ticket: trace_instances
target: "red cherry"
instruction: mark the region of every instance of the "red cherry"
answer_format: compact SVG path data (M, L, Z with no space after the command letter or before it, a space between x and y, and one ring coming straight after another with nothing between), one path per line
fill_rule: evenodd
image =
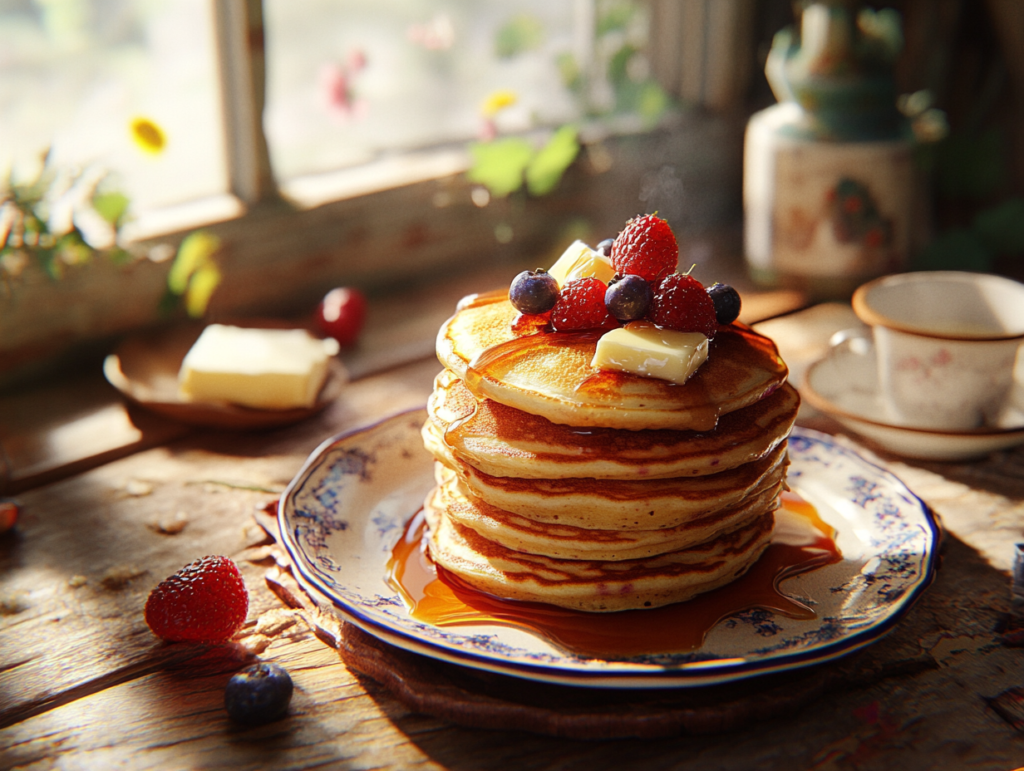
M341 286L328 292L318 306L316 317L317 324L323 333L337 340L341 346L350 346L357 341L365 320L367 305L365 297L356 289Z

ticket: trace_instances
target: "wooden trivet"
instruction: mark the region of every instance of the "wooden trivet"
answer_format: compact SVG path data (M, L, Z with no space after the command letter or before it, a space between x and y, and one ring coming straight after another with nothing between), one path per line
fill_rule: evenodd
M757 722L791 715L830 689L865 681L858 667L827 665L748 679L724 685L666 690L631 690L576 687L539 682L462 667L397 648L345 622L339 652L348 669L371 679L408 709L467 727L524 731L572 739L649 738L729 732Z
M470 728L522 731L570 739L656 738L669 736L726 733L756 723L791 716L823 694L851 687L863 687L882 678L935 668L936 662L914 645L905 645L891 637L841 660L795 670L749 678L722 685L672 689L607 689L551 684L460 666L397 648L334 616L288 577L293 592L267 578L275 592L290 606L306 608L319 638L336 649L351 672L372 681L409 710ZM256 519L272 537L277 538L276 522L264 513ZM290 568L282 551L277 556L281 570ZM372 696L374 687L364 682Z

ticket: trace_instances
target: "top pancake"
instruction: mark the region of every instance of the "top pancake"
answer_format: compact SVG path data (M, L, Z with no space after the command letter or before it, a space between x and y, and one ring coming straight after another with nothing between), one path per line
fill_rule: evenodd
M492 476L553 479L562 478L648 479L704 475L721 472L763 458L789 435L798 410L800 396L788 382L750 407L723 415L715 430L704 432L650 429L630 432L595 426L582 431L487 399L476 399L451 370L443 370L437 377L428 405L428 431L438 431L437 437L427 436L428 449L443 440L456 458Z
M598 426L632 430L660 428L708 431L715 427L719 416L752 405L785 382L788 372L773 342L738 323L722 327L710 344L707 361L682 385L635 375L596 369L590 366L601 331L566 332L517 335L513 326L519 314L502 295L464 298L455 314L441 327L437 339L437 355L442 364L461 378L473 393L561 424L579 427Z

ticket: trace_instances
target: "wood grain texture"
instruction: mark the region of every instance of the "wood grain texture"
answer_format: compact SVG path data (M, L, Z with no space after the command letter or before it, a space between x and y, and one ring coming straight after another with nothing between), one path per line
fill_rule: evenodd
M615 769L619 768L884 770L1009 769L1024 765L1024 746L1016 729L991 706L993 698L1024 683L1024 663L1010 610L1006 551L1024 530L1024 450L1007 451L971 464L916 464L873 453L847 437L838 438L902 477L944 520L948 532L937 580L893 633L838 666L844 677L824 680L814 699L756 704L749 720L724 733L590 741L545 735L522 723L492 722L485 729L452 711L441 719L426 700L415 704L387 685L387 658L379 681L348 669L333 646L346 642L338 626L317 635L315 617L279 564L257 521L314 449L331 435L424 402L439 365L428 357L361 378L319 417L285 428L252 434L198 431L21 493L23 516L16 529L0 537L0 769L254 769L345 768L409 769ZM160 579L207 552L227 554L238 561L251 594L250 618L235 644L209 647L163 644L150 634L141 616L146 594ZM221 706L226 678L254 654L287 666L298 687L288 717L260 729L230 724ZM459 706L468 683L483 684L481 704L566 705L592 709L610 698L596 691L530 693L531 685L454 669L445 674L449 705ZM643 694L655 719L689 706L694 694ZM185 528L173 535L158 531L157 522L182 511ZM817 673L795 673L787 697Z

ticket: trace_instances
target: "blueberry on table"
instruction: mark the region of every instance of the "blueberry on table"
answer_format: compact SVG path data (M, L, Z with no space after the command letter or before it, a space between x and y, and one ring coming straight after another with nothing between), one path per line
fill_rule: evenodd
M716 319L719 324L728 324L737 319L741 308L741 301L739 293L730 285L720 283L716 283L706 289L714 304Z
M230 718L236 722L251 725L260 725L274 721L286 713L293 691L293 684L289 674L284 668L270 662L260 662L241 671L232 676L225 689L225 708Z
M514 278L509 289L509 299L512 305L520 312L526 314L538 314L545 313L553 308L559 293L559 287L556 279L543 269L538 269L531 271L523 271Z
M610 283L605 294L605 303L609 313L620 321L630 321L643 318L647 314L652 298L652 291L648 282L642 277L635 275L626 275L621 278L617 277Z

